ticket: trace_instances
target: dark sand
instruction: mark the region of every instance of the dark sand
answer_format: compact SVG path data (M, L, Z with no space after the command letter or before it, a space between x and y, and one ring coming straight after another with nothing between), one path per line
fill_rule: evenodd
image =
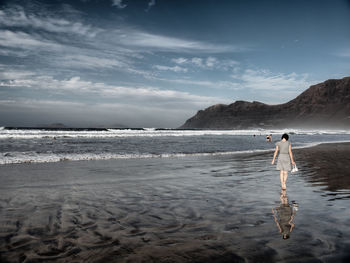
M271 164L272 153L228 156L100 161L65 162L46 164L24 164L0 166L0 262L350 262L349 169L350 144L326 144L308 149L299 149L294 152L300 172L289 177L287 184L287 203L299 209L295 211L294 226L289 239L283 240L271 211L281 207L279 174Z
M323 144L313 147L304 149L300 149L295 150L297 157L302 165L301 169L310 171L307 175L309 181L321 184L325 186L327 190L334 191L345 189L350 189L350 143L333 143L331 144Z

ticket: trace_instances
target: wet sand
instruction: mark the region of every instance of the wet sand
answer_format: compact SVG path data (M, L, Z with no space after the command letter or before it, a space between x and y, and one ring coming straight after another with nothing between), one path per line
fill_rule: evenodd
M297 149L296 153L302 165L301 169L310 171L307 175L309 181L321 184L325 186L327 190L334 191L345 189L350 189L350 143L332 143L328 144L322 144L314 147L303 149Z
M308 149L295 149L295 155L300 172L289 176L284 201L294 209L293 229L289 239L283 240L272 212L281 207L282 201L278 171L271 165L272 153L203 157L67 162L40 164L0 165L0 262L346 262L350 260L350 220L347 214L350 208L349 171L346 167L349 162L350 144L326 144Z

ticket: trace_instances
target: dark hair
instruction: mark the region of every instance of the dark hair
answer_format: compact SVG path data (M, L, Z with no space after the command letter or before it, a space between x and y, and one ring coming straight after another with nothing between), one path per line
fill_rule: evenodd
M287 239L289 239L290 235L288 234L283 234L282 237L284 240Z
M289 138L288 133L287 135L286 133L282 135L281 139L286 139L288 141Z

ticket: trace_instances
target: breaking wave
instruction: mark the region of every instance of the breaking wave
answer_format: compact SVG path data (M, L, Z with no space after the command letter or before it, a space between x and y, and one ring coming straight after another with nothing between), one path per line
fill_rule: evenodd
M268 134L277 135L285 133L301 135L334 134L350 134L350 130L323 130L319 131L309 130L298 130L294 129L286 130L288 129L280 130L263 130L259 129L247 130L183 130L161 129L150 128L136 129L102 129L98 130L90 129L70 129L66 130L54 129L49 130L43 129L8 129L0 126L0 139L30 139L53 138L51 139L60 138L105 138L128 137L163 137L167 136L172 137L197 136L204 136L208 135L213 136L226 136L245 135L249 136L258 135L264 135Z
M240 154L259 153L268 152L272 150L246 150L244 151L218 152L210 153L174 153L152 154L116 154L110 153L92 154L88 153L82 154L40 154L25 152L26 153L17 152L5 153L0 156L0 165L7 164L32 163L46 163L66 161L76 161L99 160L128 159L138 159L161 158L172 158L191 157L212 156L229 155Z

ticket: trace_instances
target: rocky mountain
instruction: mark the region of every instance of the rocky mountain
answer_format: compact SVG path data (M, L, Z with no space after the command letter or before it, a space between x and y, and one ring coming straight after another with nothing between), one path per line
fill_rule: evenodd
M321 83L312 86L294 99L286 103L277 105L269 105L259 102L237 101L229 105L219 104L207 108L207 109L198 111L196 115L186 121L180 128L185 129L237 129L260 128L350 128L350 77L346 77L342 79L331 79Z

